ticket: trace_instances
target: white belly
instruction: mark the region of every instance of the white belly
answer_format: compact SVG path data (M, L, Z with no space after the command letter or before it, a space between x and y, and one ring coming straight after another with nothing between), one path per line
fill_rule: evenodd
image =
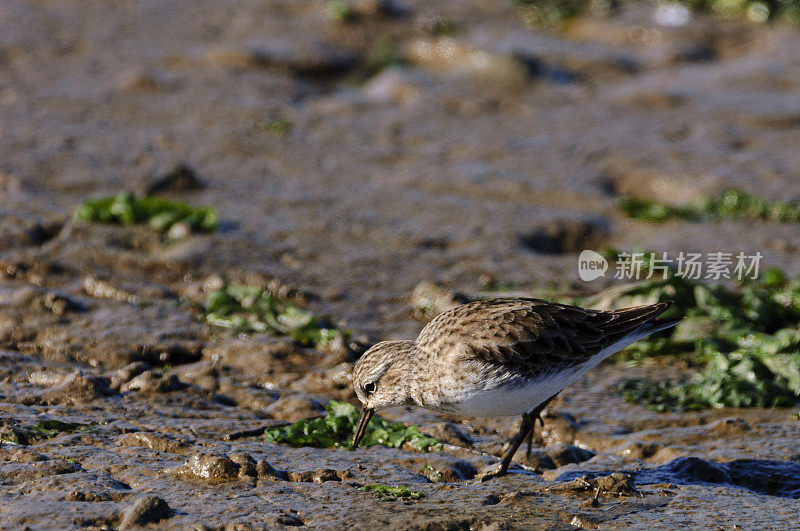
M464 391L443 401L440 409L465 416L485 417L521 415L531 411L546 400L581 378L586 373L608 357L648 334L642 334L628 337L608 346L583 365L576 368L544 375L536 380L520 381L507 381L505 385L488 386Z
M504 416L517 416L531 411L537 406L578 379L582 374L576 373L571 375L567 373L560 373L548 378L519 385L509 385L474 391L461 396L459 400L448 404L447 410L463 416L485 417Z

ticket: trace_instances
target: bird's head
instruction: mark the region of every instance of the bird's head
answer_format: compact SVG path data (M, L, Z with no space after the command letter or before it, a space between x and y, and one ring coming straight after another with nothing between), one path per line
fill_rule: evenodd
M357 447L358 443L363 436L367 425L375 410L410 403L407 378L407 372L403 369L413 362L412 353L415 347L413 341L385 341L377 344L370 348L357 362L354 369L352 379L354 390L362 406L362 411L356 430L352 446Z

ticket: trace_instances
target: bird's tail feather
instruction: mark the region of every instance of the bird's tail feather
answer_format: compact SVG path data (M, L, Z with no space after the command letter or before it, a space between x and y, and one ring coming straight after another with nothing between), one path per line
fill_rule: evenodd
M659 331L664 330L676 325L683 318L669 318L667 319L655 319L646 322L636 329L605 348L600 352L598 362L625 348L637 341ZM661 310L665 311L671 303Z
M648 322L638 331L647 335L663 330L670 328L674 326L683 319L680 316L679 318L657 319Z

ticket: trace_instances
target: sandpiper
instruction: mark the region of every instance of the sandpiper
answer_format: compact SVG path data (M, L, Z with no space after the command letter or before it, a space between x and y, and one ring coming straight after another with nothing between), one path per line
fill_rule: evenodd
M674 326L680 319L654 319L672 305L671 301L610 311L593 310L531 298L497 298L490 300L469 302L440 314L425 326L415 341L385 341L374 345L357 361L353 374L354 390L363 407L353 440L353 448L357 447L375 410L398 405L414 405L437 411L467 416L522 416L522 424L496 471L483 477L487 479L505 474L516 451L532 430L544 407L560 392L608 357L647 335Z

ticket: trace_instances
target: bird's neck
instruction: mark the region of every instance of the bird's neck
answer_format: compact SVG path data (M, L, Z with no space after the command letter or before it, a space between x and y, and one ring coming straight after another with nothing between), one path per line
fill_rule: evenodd
M407 360L408 366L407 371L408 379L406 383L408 397L413 404L431 409L435 409L441 393L437 386L441 380L439 372L443 369L435 361L435 353L419 348L416 344L412 344Z

